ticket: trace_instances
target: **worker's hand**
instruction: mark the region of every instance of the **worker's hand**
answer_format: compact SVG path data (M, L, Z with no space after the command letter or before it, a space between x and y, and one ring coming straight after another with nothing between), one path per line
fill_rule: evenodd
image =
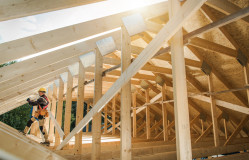
M28 103L30 100L30 98L27 98Z

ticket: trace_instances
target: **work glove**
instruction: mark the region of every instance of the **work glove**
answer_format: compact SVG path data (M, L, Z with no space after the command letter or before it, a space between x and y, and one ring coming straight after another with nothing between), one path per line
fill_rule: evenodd
M27 100L29 103L30 99L31 98L27 98L26 102Z

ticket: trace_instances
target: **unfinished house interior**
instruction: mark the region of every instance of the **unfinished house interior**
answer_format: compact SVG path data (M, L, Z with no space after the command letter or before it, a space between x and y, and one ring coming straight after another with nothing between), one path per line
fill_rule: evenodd
M37 159L102 160L114 159L127 160L189 160L206 159L229 160L249 160L249 74L248 69L249 47L249 0L149 0L135 1L120 1L120 5L131 6L136 2L140 5L101 16L82 22L0 43L0 64L7 64L0 68L0 115L6 114L27 103L26 98L37 99L39 88L43 87L50 102L47 109L49 114L45 122L45 128L48 132L49 146L40 144L45 138L40 130L38 121L33 123L28 134L24 135L19 131L6 123L0 122L0 159L21 160ZM45 0L41 1L11 0L0 0L0 23L30 16L70 9L83 6L87 7L115 2L111 0ZM71 127L72 114L72 103L76 104L75 127ZM33 106L33 113L39 108ZM63 21L68 21L66 15Z

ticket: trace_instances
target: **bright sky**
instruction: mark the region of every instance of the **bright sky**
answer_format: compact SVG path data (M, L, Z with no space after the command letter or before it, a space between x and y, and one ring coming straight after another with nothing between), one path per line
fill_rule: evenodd
M1 22L0 23L0 44L6 42L25 37L56 29L75 24L87 21L109 15L121 12L127 10L132 9L151 4L161 2L167 0L109 0L101 2L87 5L76 7L61 10L32 16Z

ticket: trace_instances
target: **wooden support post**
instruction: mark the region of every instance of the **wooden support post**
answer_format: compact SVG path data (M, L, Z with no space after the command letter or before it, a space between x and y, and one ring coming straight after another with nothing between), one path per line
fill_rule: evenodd
M90 103L87 103L87 114L90 110ZM89 124L87 124L86 129L86 133L90 132L89 131Z
M122 87L121 92L121 150L120 159L123 160L131 160L131 116L130 112L131 106L131 82L130 80ZM131 63L131 40L129 35L128 32L124 26L123 24L122 26L122 42L121 46L122 50L121 61L121 67L122 73L128 68Z
M185 66L184 56L183 43L183 36L182 29L181 29L172 37L171 50L171 55L173 79L174 95L174 106L176 135L177 157L178 160L187 160L192 159L191 139L190 132L189 113L187 93L186 75ZM177 14L176 12L181 9L180 1L176 0L170 0L169 8L169 12L170 18Z
M168 128L167 130L168 126L167 113L166 103L162 103L162 111L163 123L163 127L164 141L168 141ZM166 101L166 84L163 84L162 89L162 101Z
M53 92L52 97L51 112L54 117L55 115L56 108L57 94L57 88L55 84L53 82ZM54 136L54 124L51 120L50 122L49 131L49 137L48 137L50 142L53 142Z
M202 119L200 119L201 123L202 135L204 131L204 123Z
M248 75L248 68L247 67L249 66L245 65L247 66L243 66L243 70L245 82L245 85L248 85L249 84ZM248 105L249 103L249 89L247 89L247 93Z
M104 117L105 115L104 120L104 134L107 134L107 123L108 123L107 119L108 121L107 116L108 106L106 105L104 109L104 115L105 113Z
M64 127L64 131L65 137L70 133L71 119L71 115L72 99L72 90L73 82L73 78L70 72L68 72L67 85L66 100L65 112Z
M137 127L136 122L137 124L136 119L136 103L137 105L136 100L137 92L134 92L132 95L132 106L134 107L133 110L133 138L136 138L137 134Z
M116 118L116 96L114 96L112 100L112 135L115 135L116 125L116 120L115 122Z
M151 137L151 132L150 127L151 125L150 121L151 123L150 116L150 107L149 104L146 108L146 131L147 139L150 139ZM149 90L148 88L145 93L146 103L150 103Z
M84 90L85 74L85 70L83 65L80 61L79 63L79 67L78 84L77 102L76 117L76 125L83 119L84 111ZM81 154L82 150L82 129L80 132L75 135L75 147L74 145L75 153L77 154Z
M217 113L218 115L217 111L215 99L213 95L210 95L211 105L211 112L213 127L214 141L215 147L216 147L220 145L219 142L219 132L217 118ZM209 92L213 92L214 91L213 82L213 75L212 72L209 76L208 74L208 80Z
M49 102L49 104L47 110L50 110L51 109L52 97L52 91L50 87L48 87L48 91L47 95ZM48 133L49 133L49 126L50 122L49 124L50 120L48 117L45 122L44 128L45 127Z
M226 119L224 119L224 127L225 135L225 139L228 139L228 137L227 124Z
M101 155L101 112L100 112L93 116L92 123L92 150L91 159L94 160L99 160ZM102 96L102 74L103 62L103 58L99 50L100 49L96 49L95 64L95 73L94 75L95 79L94 84L94 106Z
M62 119L63 102L64 87L64 83L60 77L59 81L58 102L57 106L56 119L59 125L59 127L61 127ZM57 147L60 143L60 136L57 130L55 132L55 145L53 146Z

